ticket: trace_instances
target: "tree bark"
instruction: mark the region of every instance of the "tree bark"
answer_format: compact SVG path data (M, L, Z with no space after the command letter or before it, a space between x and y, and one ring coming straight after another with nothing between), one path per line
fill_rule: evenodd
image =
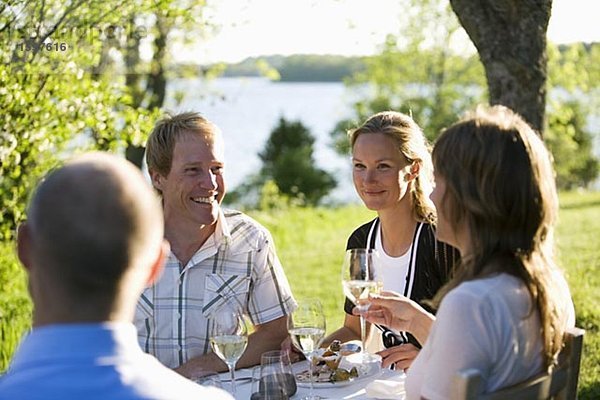
M140 65L141 60L139 47L141 38L137 35L129 35L126 45L124 55L126 71L126 86L129 88L133 103L131 104L135 109L142 105L144 98L144 92L140 85L141 78ZM135 13L129 17L129 26L135 27Z
M552 0L450 0L451 5L461 24L476 47L485 70L489 94L490 105L500 104L505 105L521 115L535 130L542 134L545 122L546 83L547 75L546 33L551 12Z
M162 107L166 94L166 88L167 82L165 74L165 69L167 45L167 37L171 27L160 13L156 13L157 21L157 25L156 36L154 42L154 52L150 70L146 77L146 86L144 90L141 87L141 77L138 69L141 61L139 47L141 38L137 37L130 38L127 46L126 57L125 57L127 69L126 83L133 97L133 105L136 107L145 107L150 110ZM126 159L130 161L141 169L142 167L145 148L128 142L126 149ZM130 21L133 27L135 15Z
M148 79L147 91L151 94L147 108L151 110L155 108L159 108L163 105L166 94L166 82L165 70L167 47L167 37L171 28L171 24L166 17L159 13L156 13L157 20L156 22L157 26L156 35L154 42L154 53L151 65L151 70Z
M135 165L141 170L143 166L143 160L145 152L145 146L136 146L131 144L127 146L125 155L127 160L131 162Z

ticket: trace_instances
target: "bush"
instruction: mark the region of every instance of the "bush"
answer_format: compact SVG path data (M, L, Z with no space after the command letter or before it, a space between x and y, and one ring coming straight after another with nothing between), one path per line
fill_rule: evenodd
M548 127L544 138L548 147L553 154L557 176L557 186L561 189L587 188L596 178L599 172L599 160L594 156L593 151L592 134L586 130L586 116L580 103L575 101L570 101L554 107L555 109L548 114Z
M337 184L336 180L327 172L316 167L313 152L314 138L306 127L299 121L289 122L281 117L277 126L272 132L259 156L263 162L263 166L258 174L251 175L246 178L245 182L229 193L225 200L226 204L230 204L240 208L253 208L264 209L279 208L283 204L298 206L316 206ZM277 197L276 205L272 205L273 196Z
M27 289L27 284L26 273L17 260L12 243L0 242L0 282L2 282L3 288L0 294L0 371L4 371L7 368L12 355L19 343L24 332L28 331L31 327L32 305Z

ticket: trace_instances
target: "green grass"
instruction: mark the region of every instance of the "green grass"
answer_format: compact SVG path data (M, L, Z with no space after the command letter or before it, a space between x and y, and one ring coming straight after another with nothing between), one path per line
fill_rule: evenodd
M341 285L341 268L347 239L350 233L359 225L375 217L375 214L360 206L350 206L336 209L292 209L288 211L277 211L273 213L257 212L248 212L251 216L257 219L269 229L273 236L279 257L283 265L294 294L297 299L312 297L321 299L326 313L328 332L332 332L341 326L344 318L343 307L344 298Z
M576 310L577 320L577 325L586 331L580 377L579 396L583 399L600 399L600 240L600 193L566 193L561 195L561 207L557 236L560 262L565 271L570 287Z
M340 270L347 237L356 226L372 218L374 214L360 206L347 206L335 209L291 209L286 211L260 212L248 212L267 227L272 233L289 281L297 298L318 297L323 301L330 333L343 323L343 298L340 281ZM575 304L577 315L577 325L586 329L579 387L580 399L600 399L600 247L597 239L600 235L600 193L563 193L561 197L560 221L557 236L560 263L565 269ZM25 276L15 259L11 244L0 244L0 335L0 371L5 370L19 338L30 326L31 307L26 292Z

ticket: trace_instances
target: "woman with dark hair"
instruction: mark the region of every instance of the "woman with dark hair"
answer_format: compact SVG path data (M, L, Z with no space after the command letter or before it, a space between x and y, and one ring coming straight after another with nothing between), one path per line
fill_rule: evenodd
M515 384L552 367L562 346L565 330L574 324L574 311L567 284L554 260L553 247L553 232L558 210L558 202L550 156L539 136L516 114L501 105L487 109L480 109L444 131L436 142L433 153L436 186L431 196L438 213L437 238L458 248L461 254L461 261L452 280L439 291L433 302L439 308L435 318L412 300L394 293L383 293L372 298L372 305L365 317L371 322L409 331L425 345L408 372L406 383L408 398L442 399L448 396L454 376L461 370L471 368L479 370L484 378L486 392Z

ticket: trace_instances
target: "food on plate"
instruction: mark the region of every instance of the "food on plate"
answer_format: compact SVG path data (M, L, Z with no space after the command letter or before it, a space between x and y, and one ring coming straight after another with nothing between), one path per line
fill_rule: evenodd
M313 370L314 376L314 383L337 383L346 382L358 377L359 373L356 367L353 367L349 370L342 368L336 368L335 370L331 370L324 365L317 370ZM307 370L297 374L296 378L299 383L306 383L310 382L310 372Z
M323 350L312 358L313 366L313 374L317 383L330 383L348 381L358 377L359 374L357 368L353 367L350 370L338 367L343 357L360 351L360 347L355 345L343 344L338 340L334 340L329 347ZM299 382L309 382L310 378L310 371L305 371L297 375Z
M341 360L342 356L340 353L341 343L339 340L334 340L327 349L317 356L313 357L313 363L317 368L324 365L331 370L337 369Z
M332 382L336 382L345 381L358 377L358 371L356 367L352 367L349 371L345 369L341 368L338 368L332 372L330 379Z

